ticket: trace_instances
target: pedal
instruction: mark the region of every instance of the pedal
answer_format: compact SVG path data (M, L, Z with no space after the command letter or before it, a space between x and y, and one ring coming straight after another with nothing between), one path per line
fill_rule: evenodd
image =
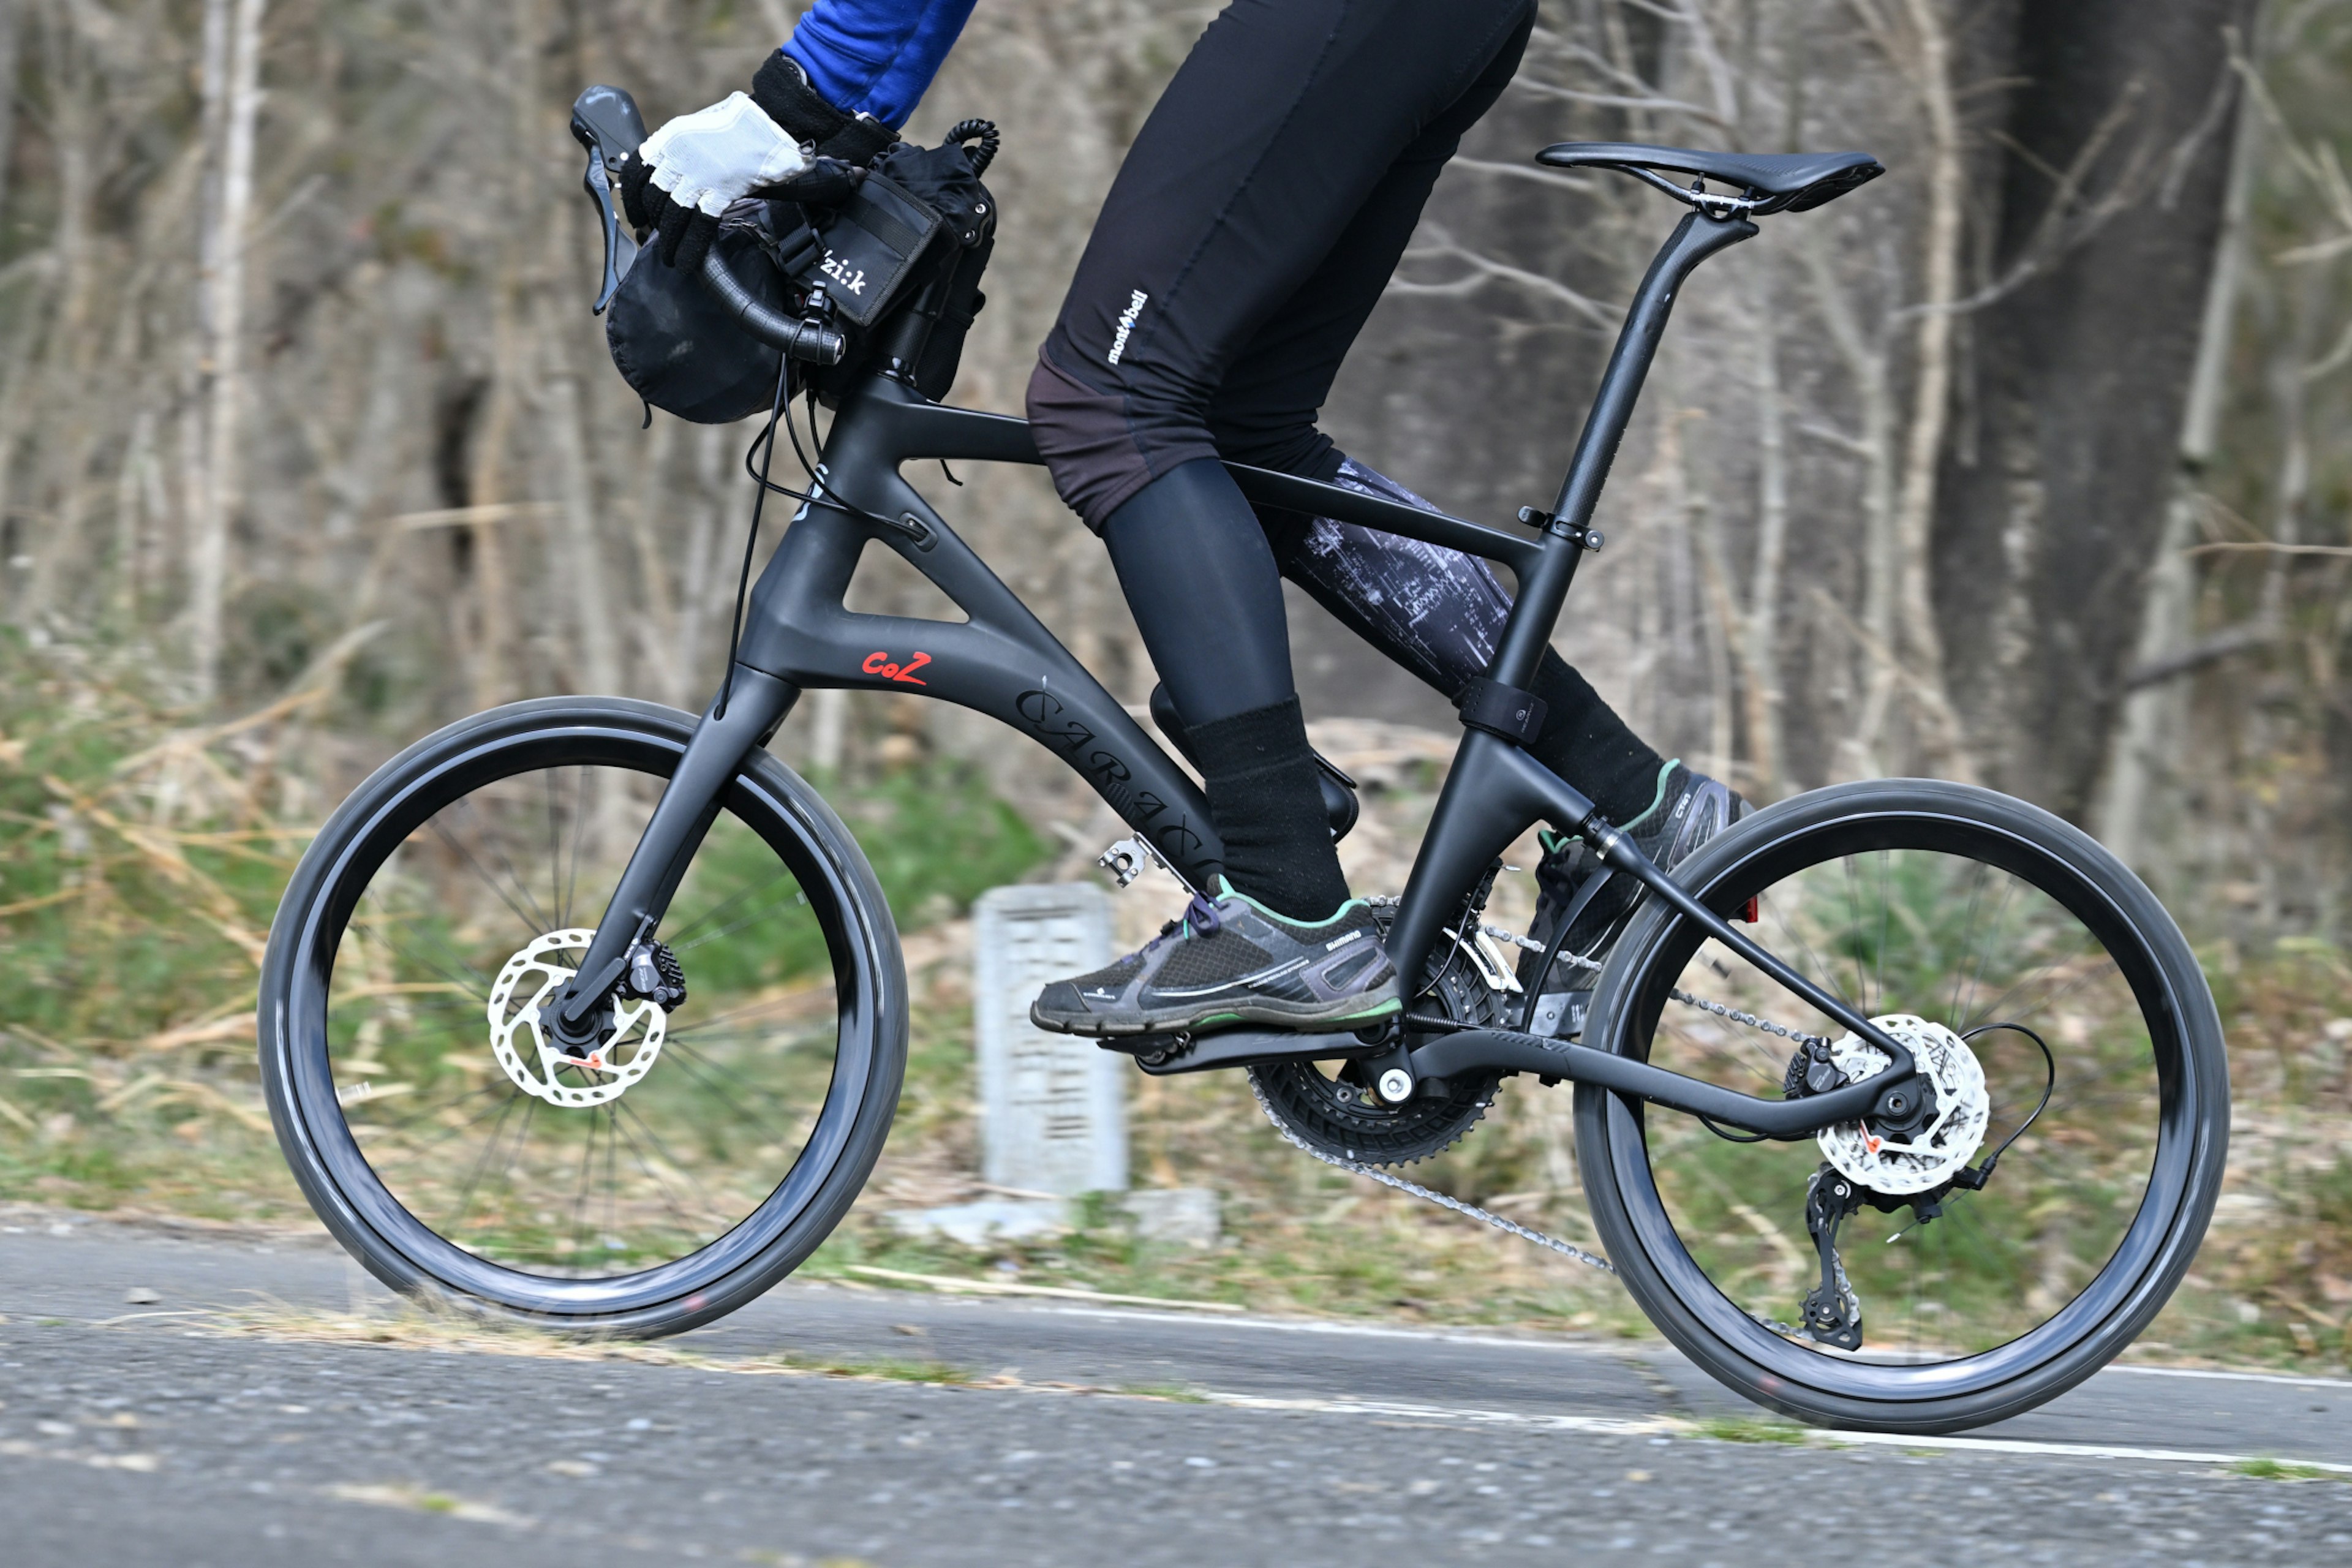
M1097 867L1112 874L1118 890L1123 890L1132 884L1147 866L1155 865L1173 874L1167 862L1149 842L1139 835L1119 840L1109 846L1097 860Z
M1099 1048L1133 1056L1147 1071L1165 1068L1192 1047L1194 1037L1184 1033L1100 1037L1096 1042Z

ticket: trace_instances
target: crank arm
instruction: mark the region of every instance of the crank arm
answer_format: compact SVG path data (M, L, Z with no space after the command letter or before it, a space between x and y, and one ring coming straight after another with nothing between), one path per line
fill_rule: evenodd
M1297 1060L1323 1060L1368 1057L1384 1052L1389 1047L1368 1045L1351 1032L1302 1033L1293 1030L1234 1028L1185 1039L1176 1036L1126 1037L1098 1041L1103 1048L1135 1055L1139 1068L1150 1076L1170 1076Z

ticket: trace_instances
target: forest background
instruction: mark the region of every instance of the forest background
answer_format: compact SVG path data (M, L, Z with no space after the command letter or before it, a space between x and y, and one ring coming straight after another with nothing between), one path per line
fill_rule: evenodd
M2233 1183L2175 1342L2342 1363L2352 1310L2352 972L2343 948L2352 909L2352 377L2351 3L2300 0L1547 0L1521 76L1451 167L1326 416L1340 446L1461 515L1497 519L1550 497L1625 300L1674 214L1633 183L1538 169L1532 151L1567 138L1874 152L1889 175L1828 210L1770 223L1683 300L1601 518L1612 543L1586 573L1559 645L1648 737L1765 801L1839 779L1910 772L1982 780L2084 823L2143 870L2200 946L2230 1017L2241 1110ZM753 430L641 422L588 313L598 253L565 110L589 81L629 86L656 123L741 86L797 12L783 0L0 0L0 924L22 999L0 1022L0 1198L267 1219L299 1212L264 1137L249 1058L252 957L289 858L344 790L405 742L480 706L554 691L623 692L698 708L719 676L749 494L736 464ZM1000 243L953 401L1011 411L1123 148L1213 5L1142 0L987 0L908 131L918 140L972 113L1002 123ZM1110 822L1051 760L942 705L834 694L813 699L776 746L868 802L858 821L918 947L950 970L975 876L1077 875ZM1116 694L1140 704L1153 680L1102 552L1032 471L972 471L948 513ZM1433 1310L1494 1276L1481 1240L1439 1244L1370 1196L1323 1226L1358 1261L1407 1233L1421 1253L1354 1274L1306 1260L1281 1284L1249 1262L1063 1256L1057 1266L1351 1310ZM1385 786L1380 819L1402 824L1433 786L1451 713L1294 595L1300 685L1319 735ZM1321 1190L1212 1087L1139 1100L1150 1180L1209 1179L1271 1215ZM949 1191L971 1163L957 983L944 977L892 1192ZM1563 1125L1530 1108L1443 1168L1439 1184L1559 1218L1576 1206ZM926 801L982 788L1018 804L1024 832L961 861ZM1516 1302L1601 1310L1531 1262ZM856 603L923 614L916 584L880 573Z

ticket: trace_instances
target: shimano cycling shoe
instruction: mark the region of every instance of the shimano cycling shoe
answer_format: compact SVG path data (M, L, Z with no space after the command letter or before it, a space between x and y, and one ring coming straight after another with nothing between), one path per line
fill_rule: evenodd
M1093 1037L1192 1032L1246 1023L1312 1031L1349 1029L1402 1010L1396 974L1383 950L1370 905L1352 899L1324 922L1302 922L1276 914L1226 885L1214 900L1199 896L1145 948L1100 971L1046 985L1029 1011L1034 1023L1047 1030Z
M1550 973L1538 981L1539 953L1523 952L1517 977L1537 997L1527 1026L1536 1034L1567 1038L1579 1034L1597 974L1643 891L1640 883L1603 867L1581 840L1548 833L1541 835L1547 853L1537 872L1540 896L1529 937L1549 948L1563 917L1571 926ZM1620 828L1660 868L1671 871L1722 830L1755 808L1727 786L1675 761L1662 769L1657 795L1648 810Z

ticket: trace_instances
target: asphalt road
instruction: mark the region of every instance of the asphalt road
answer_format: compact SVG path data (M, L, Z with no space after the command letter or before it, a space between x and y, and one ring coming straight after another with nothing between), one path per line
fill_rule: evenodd
M0 1561L15 1568L159 1564L633 1564L681 1560L793 1563L1096 1565L1628 1562L1756 1565L1883 1554L1919 1563L2221 1563L2352 1562L2352 1383L2114 1369L2041 1412L1964 1439L1743 1443L1700 1435L1706 1417L1753 1414L1662 1347L788 1286L719 1326L666 1343L694 1361L574 1360L285 1334L289 1327L389 1308L389 1299L325 1245L183 1238L113 1226L27 1219L0 1225ZM927 1362L964 1369L969 1386L729 1369L784 1353L808 1365ZM2255 1456L2341 1468L2344 1479L2255 1479L2231 1464Z

